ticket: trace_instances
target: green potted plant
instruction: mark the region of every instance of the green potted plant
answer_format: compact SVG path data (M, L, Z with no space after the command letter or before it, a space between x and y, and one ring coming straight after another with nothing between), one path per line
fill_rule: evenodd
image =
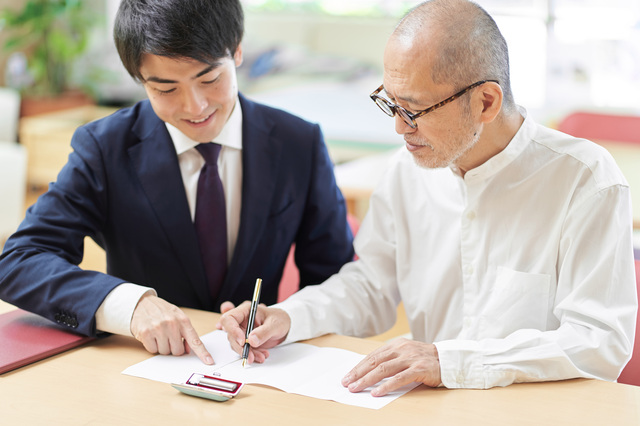
M87 0L26 0L20 10L13 7L7 7L0 12L0 28L10 33L2 49L6 52L22 52L26 58L30 84L20 88L24 95L41 96L57 96L72 88L70 83L73 61L86 51L88 43L88 37L93 21L92 15L87 8Z

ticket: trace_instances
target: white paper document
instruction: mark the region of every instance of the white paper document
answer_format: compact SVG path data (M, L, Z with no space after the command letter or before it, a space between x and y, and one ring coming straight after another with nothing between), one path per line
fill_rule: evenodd
M331 400L350 405L375 409L381 408L415 387L415 383L406 386L384 397L374 397L370 395L370 389L357 393L351 393L341 383L341 379L365 356L351 351L336 348L318 347L308 344L294 343L270 349L270 355L263 364L253 364L243 368L240 356L230 348L225 332L217 330L200 337L215 361L215 365L209 366L202 363L193 353L179 357L163 355L159 355L134 365L124 370L123 374L169 383L184 383L194 372L209 375L219 375L223 378L241 382L268 385L288 392L321 399Z

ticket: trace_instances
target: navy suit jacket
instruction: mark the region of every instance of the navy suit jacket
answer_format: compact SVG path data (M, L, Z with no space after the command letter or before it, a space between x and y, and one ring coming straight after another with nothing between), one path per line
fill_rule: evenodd
M164 124L145 101L78 128L71 141L73 151L57 179L29 210L18 230L7 242L0 260L0 298L22 308L67 325L84 334L95 334L95 312L109 292L124 281L154 287L161 298L179 306L218 311L222 301L229 300L237 304L251 298L256 277L263 278L261 301L269 305L276 302L278 288L286 258L292 244L296 245L295 260L300 272L301 286L322 282L353 258L352 235L347 222L344 199L336 185L331 162L319 127L287 113L252 102L240 95L243 117L243 174L241 219L236 247L218 300L211 300L174 146ZM107 252L107 274L79 269L85 236L90 236Z

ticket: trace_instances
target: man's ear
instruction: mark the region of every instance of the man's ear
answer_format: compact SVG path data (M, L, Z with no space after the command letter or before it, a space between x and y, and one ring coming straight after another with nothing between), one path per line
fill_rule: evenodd
M485 123L490 123L497 117L500 112L502 107L503 93L499 84L492 82L487 82L481 86L481 90L477 92L480 97L480 100L482 104L481 121Z
M242 64L243 60L243 55L242 44L239 44L233 56L236 67L238 67Z

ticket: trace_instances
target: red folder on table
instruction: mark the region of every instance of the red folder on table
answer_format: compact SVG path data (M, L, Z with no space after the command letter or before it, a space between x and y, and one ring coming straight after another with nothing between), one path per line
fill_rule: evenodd
M59 325L38 315L18 309L0 315L0 374L4 373L68 350L95 338L85 336L71 332Z

